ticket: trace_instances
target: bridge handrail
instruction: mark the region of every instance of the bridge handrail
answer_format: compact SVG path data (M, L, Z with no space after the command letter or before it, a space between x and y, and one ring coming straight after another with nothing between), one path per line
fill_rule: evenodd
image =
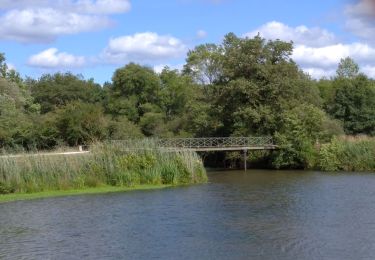
M224 147L233 147L254 146L258 146L273 145L272 137L213 137L209 138L175 138L161 139L157 139L157 143L162 147L168 147L189 148Z
M271 136L266 136L262 137L216 137L194 138L154 138L148 139L154 142L158 146L164 148L198 148L233 147L247 147L274 146L273 139ZM134 142L134 140L119 140L114 142L120 142L123 144Z

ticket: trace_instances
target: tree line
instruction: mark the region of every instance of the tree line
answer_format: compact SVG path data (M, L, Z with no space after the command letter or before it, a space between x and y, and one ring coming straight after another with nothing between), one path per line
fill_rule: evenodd
M301 70L292 59L293 43L276 40L266 40L258 36L251 38L241 38L230 32L220 44L205 44L197 46L188 52L183 70L179 71L165 67L161 73L157 73L151 68L134 63L130 63L116 70L110 82L101 85L90 79L70 73L46 74L37 79L22 78L18 72L7 67L4 53L0 57L0 148L4 150L32 149L50 149L65 145L72 146L100 141L145 137L196 137L219 136L256 136L271 135L283 149L268 156L274 167L308 167L311 156L319 145L330 142L337 135L375 135L375 81L360 72L357 64L349 57L341 60L334 77L315 80Z

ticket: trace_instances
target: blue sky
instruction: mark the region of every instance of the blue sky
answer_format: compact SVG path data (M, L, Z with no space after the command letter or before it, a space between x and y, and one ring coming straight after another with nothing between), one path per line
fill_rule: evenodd
M372 77L375 77L375 42L374 1L370 0L345 1L333 0L298 1L294 0L246 0L165 0L161 1L143 0L0 0L0 51L6 54L8 63L24 75L38 77L44 73L52 73L58 71L70 71L83 74L87 78L93 77L99 84L110 80L115 69L132 61L153 67L158 71L165 65L175 68L181 68L188 50L201 43L220 43L226 33L233 32L240 36L252 37L259 32L264 38L271 39L293 40L295 44L294 60L308 73L316 78L333 75L340 59L351 55L360 65L363 72Z

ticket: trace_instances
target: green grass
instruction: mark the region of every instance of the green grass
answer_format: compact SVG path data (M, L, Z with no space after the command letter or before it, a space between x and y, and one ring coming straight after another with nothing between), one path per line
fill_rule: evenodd
M92 146L89 153L85 154L67 155L26 154L15 157L7 156L0 157L0 194L25 194L54 191L75 190L85 190L89 188L96 188L105 186L122 187L134 187L142 185L152 185L150 186L202 183L207 181L207 176L201 158L194 152L183 150L169 150L158 148L152 140L136 141L99 144Z
M31 193L16 193L10 194L0 195L0 203L24 200L31 200L36 199L56 197L69 196L81 195L92 194L111 193L118 192L125 192L143 190L164 189L162 188L172 187L172 185L139 185L131 187L124 187L106 186L93 188L89 188L77 190L66 190L50 191Z
M371 137L361 136L355 137L345 136L347 137L334 138L330 143L322 145L319 154L319 162L318 169L326 171L348 171L367 172L371 172L375 171L375 137Z

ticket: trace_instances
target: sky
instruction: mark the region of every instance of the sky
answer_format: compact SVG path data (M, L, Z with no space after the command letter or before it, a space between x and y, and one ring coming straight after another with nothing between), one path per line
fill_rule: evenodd
M181 68L184 64L187 52L199 44L210 43L220 44L225 34L232 32L241 37L252 37L258 34L267 39L279 39L294 42L294 52L292 57L302 69L314 78L329 77L334 75L340 59L350 56L360 65L361 71L371 77L375 77L375 0L316 0L312 1L286 0L167 0L160 1L146 0L0 0L0 52L5 53L9 65L25 76L37 78L46 73L64 72L68 71L82 75L86 78L93 78L99 83L110 81L114 71L130 62L134 62L152 67L158 72L165 66L175 69Z

